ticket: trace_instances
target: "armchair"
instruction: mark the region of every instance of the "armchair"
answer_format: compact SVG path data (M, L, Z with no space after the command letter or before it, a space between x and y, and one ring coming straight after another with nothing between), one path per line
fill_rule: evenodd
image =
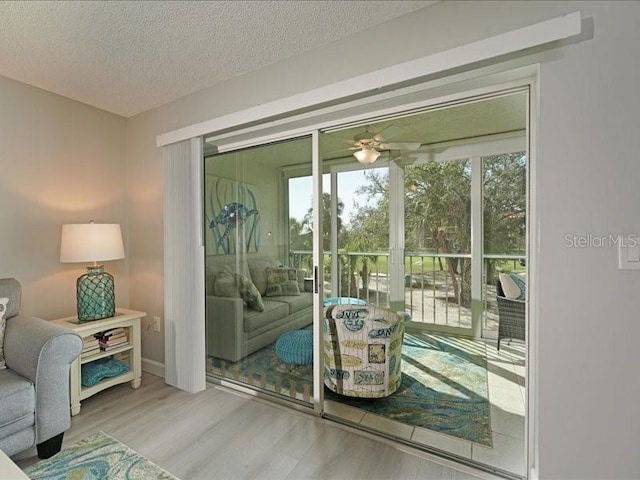
M70 364L82 351L82 339L74 332L44 320L19 314L21 295L21 285L14 279L0 279L0 296L9 299L6 309L6 323L4 345L6 368L0 370L0 449L10 456L37 445L38 457L48 458L60 450L64 433L70 426L69 377Z
M498 330L498 342L497 349L500 350L500 343L502 338L524 340L526 331L525 324L525 318L526 304L524 300L511 299L506 297L503 290L501 281L498 279L496 282L496 287L499 323Z
M404 319L394 311L381 307L350 305L336 305L328 308L323 321L323 331L325 362L324 383L332 391L345 396L372 398L385 397L395 392L401 383L401 354L404 331Z

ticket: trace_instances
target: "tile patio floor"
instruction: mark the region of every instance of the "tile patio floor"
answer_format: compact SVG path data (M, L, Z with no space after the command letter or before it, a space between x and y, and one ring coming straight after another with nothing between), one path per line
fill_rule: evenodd
M526 469L525 444L525 344L515 341L501 343L501 350L497 351L495 343L487 343L487 367L493 447L491 448L423 428L408 425L349 406L331 401L325 401L325 411L332 415L363 426L421 444L433 447L501 469L524 477Z

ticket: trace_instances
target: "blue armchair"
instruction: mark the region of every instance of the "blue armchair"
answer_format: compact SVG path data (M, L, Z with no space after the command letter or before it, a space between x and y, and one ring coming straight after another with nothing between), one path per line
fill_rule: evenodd
M39 458L48 458L60 450L64 433L70 426L69 375L70 363L80 355L82 348L82 339L74 332L41 319L20 315L21 285L14 279L0 279L0 296L10 299L5 310L6 326L4 340L6 368L0 370L0 447L9 457L36 445Z

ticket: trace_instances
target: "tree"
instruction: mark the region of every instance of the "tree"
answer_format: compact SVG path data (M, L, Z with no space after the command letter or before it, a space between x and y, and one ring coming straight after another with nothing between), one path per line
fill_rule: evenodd
M289 222L289 248L292 250L312 250L312 237L311 232L306 229L300 221L293 217L290 217Z
M471 252L471 166L468 160L432 162L420 165L405 167L405 249L409 251L426 251L450 254L467 254ZM526 190L526 158L523 153L514 153L483 158L484 249L488 253L524 253L525 238ZM347 247L362 251L373 251L388 248L389 219L388 214L389 185L387 175L371 173L366 176L370 182L359 190L367 197L367 203L353 217L346 235L348 239ZM455 299L468 306L471 300L471 263L469 258L444 257L444 266L439 256L441 268L446 270L451 278Z
M405 195L405 249L410 250L429 250L441 253L469 253L471 248L471 167L468 160L432 162L405 168L405 179L408 186ZM455 298L464 304L470 304L471 298L470 284L471 264L468 259L445 257L446 269L451 278ZM457 280L458 269L461 276L460 286Z
M323 230L322 237L322 242L324 251L330 251L331 245L331 194L324 192L322 195L322 206L323 210L322 215L322 226ZM308 209L302 222L302 227L313 234L313 209L312 207ZM337 210L337 227L338 235L340 235L343 229L343 222L341 217L344 210L344 203L338 199Z

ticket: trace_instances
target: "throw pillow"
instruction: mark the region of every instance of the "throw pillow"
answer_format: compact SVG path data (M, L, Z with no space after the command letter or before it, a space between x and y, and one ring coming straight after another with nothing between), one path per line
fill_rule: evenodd
M502 288L506 298L518 300L526 300L526 283L524 279L518 275L514 274L506 274L502 273L498 275Z
M5 315L7 311L7 306L9 299L5 297L0 298L0 369L5 368L6 364L4 354L4 335L6 323Z
M241 296L249 307L259 312L264 312L264 304L260 293L252 281L242 274L236 274L236 280Z
M216 277L214 287L214 295L221 297L227 297L236 298L240 297L239 289L235 279L228 271L221 271Z
M267 283L266 296L295 296L300 295L300 291L298 283L297 273L296 269L283 267L284 268L267 268Z
M249 263L248 267L250 272L250 277L252 281L257 288L261 295L265 295L267 288L267 269L270 267L279 267L280 262L276 260L264 258L259 258L257 259L252 259Z

